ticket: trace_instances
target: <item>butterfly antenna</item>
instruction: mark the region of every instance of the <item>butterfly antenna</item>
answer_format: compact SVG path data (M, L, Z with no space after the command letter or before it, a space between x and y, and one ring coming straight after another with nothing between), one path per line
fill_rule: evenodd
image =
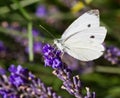
M47 33L51 35L51 37L55 38L55 36L51 34L53 33L50 32L45 28L41 25L39 25L41 29L42 29L47 32Z

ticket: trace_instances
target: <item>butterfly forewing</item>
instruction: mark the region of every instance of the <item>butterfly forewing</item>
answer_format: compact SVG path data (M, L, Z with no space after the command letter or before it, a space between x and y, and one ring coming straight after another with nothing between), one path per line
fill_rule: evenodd
M77 43L83 42L86 41L84 42L89 41L91 43L98 42L99 43L103 43L104 40L106 35L107 29L106 31L105 27L93 27L95 28L91 28L81 31L79 31L70 36L66 39L64 40L64 44L67 44L65 45L70 44L71 44L71 45L76 42Z
M93 10L89 11L82 15L71 24L65 31L62 36L62 39L65 39L76 32L80 31L93 27L99 27L100 23L99 22L99 11L97 10Z

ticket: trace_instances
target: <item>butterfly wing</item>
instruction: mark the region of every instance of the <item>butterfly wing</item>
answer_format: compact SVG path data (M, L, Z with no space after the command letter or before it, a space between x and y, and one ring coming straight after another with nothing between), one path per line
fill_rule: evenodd
M63 34L62 37L62 39L65 39L76 32L84 30L90 28L95 27L99 27L100 23L99 22L99 11L97 10L92 10L90 11L89 11L85 13L82 15L71 24L66 30Z
M66 52L73 57L79 60L84 61L90 61L98 58L103 54L104 48L101 44L97 43L95 43L91 45L90 44L92 43L87 42L89 43L85 43L81 42L81 46L79 47L75 45L77 45L75 42L74 46L70 47L72 46L70 46L66 48L65 49Z
M103 40L104 41L106 34L107 30L103 27L98 27L96 28L91 28L86 30L80 31L76 33L75 33L67 38L64 42L63 45L64 43L65 48L65 52L66 52L73 57L80 60L84 61L88 61L96 59L102 55L104 50L104 48L102 44Z
M105 38L106 34L107 31L105 27L96 27L92 28L89 28L85 30L76 32L73 32L75 33L71 35L64 40L63 39L64 43L64 44L68 45L66 44L76 43L74 42L78 43L82 41L83 43L83 39L86 43L88 41L92 43L96 42L100 43L104 43L103 42Z

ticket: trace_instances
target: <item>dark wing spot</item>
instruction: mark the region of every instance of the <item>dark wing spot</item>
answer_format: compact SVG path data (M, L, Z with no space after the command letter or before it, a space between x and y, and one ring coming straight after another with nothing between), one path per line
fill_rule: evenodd
M88 24L88 27L91 27L91 24Z
M91 35L90 38L95 38L95 36L93 35Z

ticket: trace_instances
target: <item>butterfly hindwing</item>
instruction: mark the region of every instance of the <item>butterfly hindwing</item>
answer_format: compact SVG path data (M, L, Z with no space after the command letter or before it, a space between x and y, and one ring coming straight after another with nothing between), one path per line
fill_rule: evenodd
M73 43L73 45L71 46L66 46L65 51L66 52L73 57L80 60L84 61L88 61L96 59L102 55L104 50L104 49L103 45L102 45L98 43L92 43L92 44L89 42L81 42L79 43Z

